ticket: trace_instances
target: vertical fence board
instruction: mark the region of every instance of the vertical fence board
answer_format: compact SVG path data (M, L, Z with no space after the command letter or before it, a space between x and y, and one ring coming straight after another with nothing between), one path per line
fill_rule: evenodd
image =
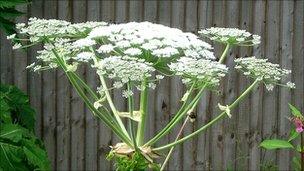
M292 69L292 49L293 27L293 14L294 1L283 1L282 6L281 31L281 50L282 48L281 57L281 66L284 68ZM278 137L284 139L288 139L290 127L290 121L285 117L289 115L288 103L292 102L291 101L291 90L284 88L280 88L280 103L278 117L279 127ZM287 170L291 169L289 163L286 164L284 161L289 158L290 150L279 150L277 154L278 160L278 168L281 170ZM285 79L283 79L283 83L291 80L291 76L289 76ZM290 163L292 158L290 157Z
M210 160L210 169L215 170L222 170L223 164L223 132L223 121L219 121L218 123L214 124L211 131L210 146L211 150L209 154ZM222 27L224 26L225 6L225 2L223 1L214 1L213 5L213 22L212 22L214 27ZM209 110L211 113L211 118L215 118L220 112L220 111L217 106L218 103L223 103L221 99L223 92L223 83L222 85L218 87L219 91L220 92L213 92L210 104L211 109ZM223 50L223 49L222 45L218 43L214 43L214 51L217 58L219 58Z
M250 121L251 139L249 153L249 170L259 170L260 168L260 155L261 149L260 151L259 143L261 142L262 120L262 101L263 85L259 86L256 91L252 93L251 98L251 104ZM259 46L255 46L253 49L253 55L259 58L263 57L264 55L264 44L265 46L264 38L265 22L264 24L265 18L265 12L266 6L265 8L266 2L264 1L256 1L254 2L253 11L253 28L252 32L261 36L261 43Z
M268 58L270 62L277 63L279 62L279 52L280 41L279 34L279 11L280 3L273 1L267 1L267 10L266 8L267 13L266 31L267 36L265 36L265 48L266 46L265 52L266 58ZM273 138L277 136L277 119L278 106L277 101L278 93L278 89L276 86L273 91L269 91L264 88L263 109L263 139L268 138ZM267 151L263 157L262 161L269 162L276 162L276 156L275 151Z
M210 130L206 130L205 132L199 135L198 136L196 142L196 150L195 169L198 170L204 170L208 169L209 162L209 158L208 158L210 147L209 149ZM211 1L199 1L198 8L198 26L199 30L202 29L208 28L212 26L212 12L213 2ZM199 128L207 123L211 118L211 114L208 109L209 107L209 102L211 94L210 92L206 91L205 91L202 96L198 105L197 110L197 116L196 127ZM206 38L202 39L210 43Z
M71 111L71 170L84 170L85 166L85 112L85 108L84 103L81 99L77 93L73 88L72 92ZM86 19L86 1L73 1L72 5L73 9L73 14L72 21L76 23L79 22L84 22ZM82 67L78 67L78 69L77 73L81 78L85 80L85 66L80 66Z
M249 158L248 159L249 137L249 131L250 127L248 123L249 123L250 119L250 96L244 99L240 104L238 108L237 121L237 125L236 127L238 132L236 135L237 140L236 155L235 164L236 162L236 168L242 170L248 170ZM251 32L252 31L251 27L252 23L251 17L252 19L252 2L254 1L242 1L241 5L240 18L240 22L239 26L240 28ZM250 84L250 79L246 78L243 74L239 77L238 88L239 86L239 91L244 91ZM239 50L239 56L242 57L246 57L251 56L252 48L250 47L240 47Z
M50 70L51 71L47 71L43 72L42 77L43 92L42 99L43 107L42 105L43 111L42 109L43 119L43 139L46 144L45 145L53 168L56 168L56 129L55 131L56 125L56 75L55 77L56 71ZM56 18L57 16L57 1L44 1L44 18L50 19L51 18Z
M223 165L222 169L228 168L235 169L235 156L236 150L237 136L238 130L236 129L237 119L238 114L236 108L232 114L233 114L232 118L228 119L228 118L224 119L223 124L224 130L223 141L224 147L223 152L224 158ZM237 47L232 47L228 53L226 58L225 63L229 68L231 68L229 73L226 77L223 82L225 84L224 95L224 104L230 104L237 98L238 90L237 82L238 80L238 76L236 70L233 69L234 65L234 59L239 56ZM225 26L228 27L238 27L239 23L239 17L229 17L232 16L240 16L240 4L236 1L228 1L226 5L227 9L225 15L226 15Z
M185 23L184 27L184 31L188 32L197 33L197 22L198 24L197 17L197 13L198 1L196 0L185 1L184 8L185 12L184 17L184 23ZM193 170L194 168L195 151L196 151L195 147L194 140L189 140L184 143L183 144L183 170ZM187 125L186 125L183 133L186 135L190 134L194 129L194 123L188 121ZM172 15L177 15L173 13L172 13Z
M176 112L180 109L182 101L181 103L180 99L182 98L183 94L183 85L178 77L172 77L170 81L170 109L169 107L170 113L170 118L172 118ZM184 25L184 4L179 2L180 1L172 1L171 6L171 27L182 29ZM182 157L183 151L182 146L177 146L171 155L171 157L167 165L167 169L170 170L182 170ZM171 131L170 142L176 141L175 140L177 135L182 124L183 123L178 123L180 124L177 124L176 128Z

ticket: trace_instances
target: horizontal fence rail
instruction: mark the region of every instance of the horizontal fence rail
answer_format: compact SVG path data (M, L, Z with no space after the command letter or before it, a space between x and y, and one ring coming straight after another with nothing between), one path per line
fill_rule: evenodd
M25 12L25 16L18 18L17 22L26 22L29 17L50 18L62 19L74 22L93 21L105 21L111 23L118 23L132 21L149 21L179 28L185 31L196 33L200 29L214 26L223 27L235 27L247 30L262 37L262 42L260 46L252 48L238 48L230 51L226 62L229 67L234 67L233 58L248 56L255 56L268 59L272 62L279 63L284 67L292 70L291 80L296 83L297 89L290 91L286 89L276 88L271 93L261 86L236 108L231 119L226 119L216 124L206 132L176 148L168 165L167 170L201 170L205 169L218 170L234 169L243 170L258 170L262 167L271 167L270 163L276 164L279 170L288 170L292 168L291 158L293 154L287 150L271 151L266 151L259 148L259 144L263 139L273 137L283 138L288 136L290 124L285 117L289 115L288 103L293 104L303 111L304 103L304 1L222 1L190 0L186 1L178 0L106 0L102 1L90 0L34 0L30 5L17 7L19 10ZM111 163L104 158L109 151L109 146L117 142L113 133L100 122L94 119L89 111L73 89L62 71L46 71L39 74L27 71L25 67L34 61L36 52L41 47L35 47L25 51L12 51L11 45L1 30L1 82L16 85L28 94L32 105L37 111L36 128L37 135L43 139L54 170L107 170L114 169ZM163 79L156 89L149 92L149 110L147 134L147 138L158 132L170 119L180 106L179 100L183 93L184 87L178 78ZM186 127L183 134L186 135L216 116L217 110L217 103L225 104L231 102L250 82L237 72L233 72L223 80L218 93L208 92L204 94L195 112L197 116L196 121ZM91 68L84 66L77 72L92 86L97 87L99 83L94 72ZM123 110L127 108L120 90L115 90L112 95L119 110ZM177 129L159 143L164 143L174 141ZM217 57L223 49L222 45L214 44Z

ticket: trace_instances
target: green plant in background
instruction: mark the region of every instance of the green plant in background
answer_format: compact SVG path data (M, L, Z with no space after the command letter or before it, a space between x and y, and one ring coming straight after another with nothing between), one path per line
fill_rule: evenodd
M12 21L17 17L22 15L25 14L15 9L15 6L29 3L32 0L0 0L0 29L4 30L7 35L10 35L16 33L15 27L15 23Z
M41 71L58 68L62 69L79 95L95 117L103 121L121 141L111 147L112 150L107 158L114 159L118 170L143 170L149 168L159 169L159 165L154 161L160 157L159 153L170 150L160 168L162 171L170 157L174 147L196 136L227 116L232 118L232 110L260 84L264 84L269 92L277 85L294 88L294 84L290 82L282 84L280 79L290 74L291 70L281 69L278 64L273 64L264 59L259 59L255 57L240 58L234 60L236 64L235 68L251 79L252 83L235 100L224 105L219 104L220 113L205 125L199 126L197 130L181 138L180 134L205 91L217 89L222 79L229 72L228 68L224 63L230 48L237 46L252 46L260 44L260 36L252 34L244 30L225 28L213 28L202 30L198 33L203 37L207 37L226 46L225 50L217 60L212 51L213 47L209 44L203 41L196 35L184 32L178 29L148 22L134 22L119 24L109 24L102 22L71 23L63 20L30 18L28 24L20 23L16 25L17 31L26 38L20 39L13 35L9 35L7 39L24 41L28 44L24 46L18 43L14 45L13 49L25 48L43 43L43 49L38 52L37 61L26 68L36 71ZM179 76L187 89L181 99L181 106L170 121L149 140L145 140L146 121L147 116L154 113L148 113L149 97L149 89L154 89L160 80L173 76ZM95 91L77 74L77 69L82 63L92 67L97 73L100 84ZM111 94L114 89L123 89L121 95L129 105L127 111L119 111L113 101ZM169 134L174 127L184 119L183 126L175 141L165 144L157 144L159 140ZM140 97L139 108L135 108L134 102L135 90ZM108 84L105 79L111 79L112 83ZM123 120L128 120L128 125L124 124Z
M295 170L299 170L303 171L304 169L304 141L303 137L304 125L304 119L303 115L297 108L290 104L289 103L289 107L291 111L292 115L289 119L293 125L290 131L290 134L288 140L276 139L268 139L263 141L260 145L262 147L268 150L281 149L289 149L293 150L300 155L298 156L299 155L294 156L292 162L293 160L294 168ZM297 140L300 139L300 144L297 144Z
M38 170L50 170L50 163L47 157L47 154L41 141L34 135L35 117L35 112L30 106L28 97L21 91L17 87L13 86L5 85L1 84L0 87L0 170L7 171L13 170L15 171Z

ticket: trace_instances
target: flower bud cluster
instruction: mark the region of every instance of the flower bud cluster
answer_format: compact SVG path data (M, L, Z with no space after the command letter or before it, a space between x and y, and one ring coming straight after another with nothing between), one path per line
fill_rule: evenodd
M148 78L152 76L152 74L155 70L152 66L152 64L144 61L143 59L133 58L135 57L123 56L113 56L102 59L96 63L94 67L98 68L97 69L97 73L100 75L106 75L111 79L115 80L114 85L113 83L114 88L120 88L125 84L131 81L134 85L138 84L146 78L148 79Z
M227 44L237 45L244 46L251 46L260 44L260 36L258 35L253 35L245 30L241 30L236 28L226 28L213 27L202 30L201 29L198 33L205 37L206 37L212 40Z
M180 76L182 77L182 81L186 84L196 82L196 86L208 84L208 87L213 87L218 85L220 81L221 78L225 76L228 71L228 69L225 65L221 64L218 62L205 59L195 59L187 57L183 57L179 59L178 58L177 62L171 63L169 66L170 70L174 72L175 74Z
M263 82L268 90L273 90L274 86L275 85L279 85L280 80L292 72L289 70L279 68L279 64L275 64L268 62L268 59L258 59L255 57L248 57L246 58L241 58L235 59L236 64L235 68L240 70L244 73L243 74L252 78L257 79ZM290 88L295 88L295 87L294 83L289 82L284 85Z

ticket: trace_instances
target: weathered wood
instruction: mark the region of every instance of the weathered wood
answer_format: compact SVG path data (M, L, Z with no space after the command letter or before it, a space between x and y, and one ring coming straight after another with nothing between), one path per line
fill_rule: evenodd
M249 156L249 170L259 170L260 168L260 154L261 150L259 146L260 142L261 142L262 124L262 99L263 87L264 85L260 86L252 93L251 97L251 101L250 124L250 135L251 141L250 139ZM253 28L252 32L261 36L261 41L262 41L260 45L253 48L253 55L259 58L263 57L264 55L264 47L265 43L264 41L265 25L264 20L265 22L265 16L266 2L264 1L256 1L255 3L254 1L253 12L256 15L253 15Z
M285 68L292 69L292 58L293 60L292 51L293 27L294 1L282 1L282 5L281 25L280 33L281 39L281 58L280 62L282 67ZM278 119L278 137L284 139L288 139L289 135L290 125L291 125L290 121L285 117L289 115L288 103L292 102L291 101L291 90L284 88L280 88L280 95ZM292 156L290 156L290 151L286 150L279 150L277 154L278 162L278 167L282 170L290 170L291 168L290 164L288 163L292 161ZM283 79L284 82L291 81L291 75ZM289 158L291 160L287 163L284 162Z
M236 126L237 130L236 137L236 156L235 163L236 169L241 170L247 170L248 168L249 160L248 156L250 129L250 125L248 124L250 121L250 97L251 96L247 97L240 103L238 109L238 113L236 109L235 111L239 114L236 115ZM252 31L252 7L253 1L242 1L241 6L239 26L239 28L246 30L250 32ZM239 79L238 83L239 91L242 91L246 89L250 84L250 79L246 78L242 73L240 77L239 75ZM246 57L251 56L252 52L252 48L250 47L243 47L239 48L239 57Z
M42 86L43 84L42 93L42 108L43 120L42 137L44 142L53 168L56 168L56 137L57 139L56 132L56 93L57 95L56 86L57 79L56 76L56 71L52 70L48 71L46 71L42 73ZM50 19L51 18L57 18L57 1L44 1L44 18Z
M209 167L210 163L209 159L209 155L210 147L209 149L210 139L210 129L205 132L201 134L197 137L196 155L195 164L195 169L198 170L207 170ZM211 118L211 114L208 109L209 109L211 93L209 91L205 91L198 105L197 110L197 116L196 127L198 128L202 126L207 123L210 119ZM198 25L199 29L203 29L208 28L212 26L212 10L213 2L211 1L199 1L198 18ZM205 40L209 42L210 43L206 38L202 39Z
M280 4L282 1L278 2L272 1L267 1L266 18L267 19L266 23L266 27L265 46L265 54L269 61L275 63L279 63L279 53L280 48L279 27L280 22L279 18ZM263 107L263 139L268 138L275 138L277 135L277 128L278 102L277 104L278 98L278 89L276 86L272 91L268 91L264 86ZM276 151L267 151L262 159L265 162L276 162Z
M236 159L236 147L238 130L236 128L238 113L238 108L234 109L232 114L232 118L228 118L224 119L223 124L224 131L223 140L223 156L223 164L222 169L228 168L233 170L236 169L235 163ZM239 49L236 47L231 47L231 49L227 55L225 64L230 68L231 68L229 74L225 77L223 82L224 86L224 104L231 104L238 96L238 79L239 77L237 71L233 69L234 65L234 59L239 57ZM225 27L239 27L239 23L240 17L230 17L233 16L241 16L240 8L240 4L236 1L228 1L226 5L225 20Z
M183 85L178 77L172 77L170 81L170 109L171 119L174 115L172 114L175 114L181 106L182 101L181 103L180 99L182 98L184 91ZM180 3L179 1L172 1L171 6L172 9L171 14L171 27L182 29L183 29L184 25L184 3ZM167 166L168 171L169 170L180 170L184 169L182 167L183 163L182 158L183 146L177 146L173 152ZM172 131L171 132L170 138L170 142L173 142L175 140L178 133L181 127L182 123L178 124L177 124L176 128Z
M77 93L73 87L72 91L71 106L71 170L84 170L85 168L85 107L84 103L80 97ZM72 6L73 10L72 17L72 21L76 23L79 22L84 22L86 19L86 1L73 1ZM85 66L80 66L82 67L78 67L77 73L81 78L85 80L86 73Z

